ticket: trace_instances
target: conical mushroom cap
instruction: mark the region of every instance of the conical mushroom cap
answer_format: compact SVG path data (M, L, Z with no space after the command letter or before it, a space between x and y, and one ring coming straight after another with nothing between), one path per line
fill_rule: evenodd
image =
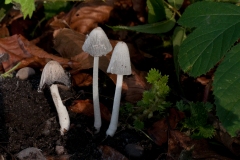
M109 73L121 75L130 75L131 73L131 64L130 60L129 51L128 47L125 42L118 42L113 51L112 55L107 71Z
M45 84L50 85L51 85L56 82L62 83L67 86L70 87L70 81L69 77L65 72L61 65L56 61L49 61L45 66L42 73L38 91L42 90L42 89Z
M104 31L99 26L91 31L89 35L85 41L82 47L83 51L90 54L91 56L95 57L99 57L105 55L111 51L112 49L112 47L108 38Z

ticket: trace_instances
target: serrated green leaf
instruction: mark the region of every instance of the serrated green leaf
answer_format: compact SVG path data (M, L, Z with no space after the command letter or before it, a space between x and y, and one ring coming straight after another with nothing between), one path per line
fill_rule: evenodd
M148 23L154 23L159 21L165 19L166 16L164 7L163 2L162 0L147 0L148 14Z
M215 102L217 113L217 115L225 129L228 131L231 136L236 136L236 134L240 129L240 82L240 44L234 46L231 50L226 56L223 61L219 66L216 71L213 83L214 92L213 92L215 96Z
M169 4L173 7L178 10L180 9L184 1L185 0L168 0Z
M28 16L31 18L32 15L34 10L35 10L35 4L34 0L5 0L5 4L14 3L12 2L19 3L21 6L21 10L23 14L23 17L26 18Z
M138 32L147 33L155 34L158 33L165 33L169 31L175 26L175 21L176 23L174 16L170 19L165 21L149 24L135 26L131 27L123 26L107 26L113 29L114 30L129 30Z
M195 77L205 73L211 69L227 52L234 43L240 36L240 29L239 31L240 23L240 8L232 4L223 3L215 2L197 2L187 8L183 15L178 22L180 24L184 26L191 27L198 27L185 40L180 47L179 54L179 63L184 72L186 72Z

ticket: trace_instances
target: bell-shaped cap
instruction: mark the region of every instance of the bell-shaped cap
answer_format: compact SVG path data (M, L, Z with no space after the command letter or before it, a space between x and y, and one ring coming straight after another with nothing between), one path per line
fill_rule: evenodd
M106 34L105 33L102 29L101 27L96 27L98 28L93 29L87 37L87 38L84 43L82 47L83 51L90 54L91 56L95 57L99 57L105 55L111 51L112 49L112 45L110 43L109 39L108 39Z
M113 51L112 55L107 71L109 73L121 75L130 75L131 73L131 64L130 60L129 51L128 47L125 42L118 42Z
M41 91L43 87L45 84L50 85L51 85L56 82L61 83L67 86L68 87L70 87L70 83L71 84L69 76L66 74L62 66L56 61L49 61L45 66L42 72L41 78L38 90Z

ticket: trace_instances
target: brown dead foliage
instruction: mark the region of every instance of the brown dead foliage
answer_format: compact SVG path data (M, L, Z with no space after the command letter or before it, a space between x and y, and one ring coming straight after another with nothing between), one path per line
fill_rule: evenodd
M223 160L228 160L232 159L221 155L212 149L209 145L206 139L194 140L193 140L188 136L185 135L185 133L183 133L177 130L171 130L169 134L168 145L168 159L177 159L180 157L184 158L182 159L188 159L183 157L186 156L186 152L188 152L189 156L188 158L201 159Z
M169 112L169 116L158 121L154 123L150 129L148 130L148 134L153 138L155 143L159 145L161 145L167 142L169 137L169 131L175 129L179 121L181 121L185 116L183 112L178 111L174 108L171 108Z
M13 36L0 39L0 52L3 53L7 53L9 56L8 60L2 62L3 69L6 71L10 69L19 62L21 62L21 65L17 68L22 68L28 66L36 68L43 68L46 63L51 59L57 61L62 65L65 67L69 67L75 69L76 69L80 68L80 64L77 62L50 54L46 52L40 48L36 46L20 35L13 35Z
M115 160L113 159L118 160L128 160L128 158L127 158L119 152L111 147L109 146L103 145L105 146L99 146L98 148L102 155L101 159L102 158L104 160Z
M108 5L104 2L100 1L97 1L93 2L86 2L81 3L73 8L71 10L65 17L64 20L69 24L70 28L76 31L84 34L88 33L93 29L97 27L99 23L102 24L108 20L110 15L110 13L113 8L112 6Z
M81 113L86 115L89 116L93 117L94 115L93 105L93 101L88 99L84 100L75 100L73 104L69 108L70 111L77 113ZM111 114L107 108L108 107L104 106L101 102L100 105L101 116L104 120L109 121L110 121L111 115Z

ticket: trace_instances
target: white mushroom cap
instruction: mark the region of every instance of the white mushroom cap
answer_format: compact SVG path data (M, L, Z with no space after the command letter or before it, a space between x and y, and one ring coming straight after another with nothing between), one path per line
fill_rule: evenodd
M51 85L56 82L62 83L68 87L70 87L70 79L68 75L65 72L62 66L56 61L49 61L45 66L43 70L38 90L41 91L44 85L44 84Z
M109 66L108 67L107 72L109 73L121 75L130 75L131 73L131 65L130 60L129 51L128 47L125 42L118 42L113 51Z
M111 51L112 49L112 47L108 38L104 31L103 31L101 27L97 27L91 31L89 35L85 41L82 47L83 51L88 53L92 56L95 57L99 57L105 55Z

